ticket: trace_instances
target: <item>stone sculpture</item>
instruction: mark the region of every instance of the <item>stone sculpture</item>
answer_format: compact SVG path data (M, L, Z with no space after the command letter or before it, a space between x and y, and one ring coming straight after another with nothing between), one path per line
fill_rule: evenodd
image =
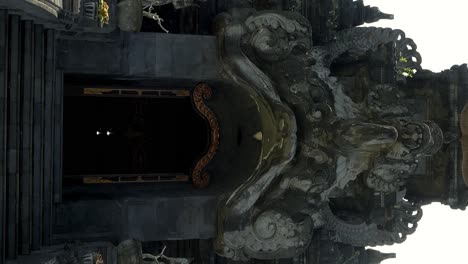
M397 82L405 79L398 71L406 67L419 72L421 59L414 43L399 30L375 28L354 28L337 31L335 40L323 45L313 45L310 22L296 12L270 11L257 12L252 9L234 9L227 13L219 15L216 22L219 52L226 78L251 91L277 126L272 130L262 132L265 146L265 137L276 138L275 145L270 144L255 173L222 202L219 208L217 248L219 254L236 260L285 258L297 256L305 251L318 235L326 240L359 248L400 243L414 232L422 215L421 203L405 199L405 183L418 167L418 159L435 154L443 145L443 133L440 127L432 121L415 119ZM364 95L362 100L351 99L349 87L331 72L332 64L344 54L355 59L381 48L389 43L393 46L394 82L374 83L362 88ZM376 201L377 205L368 210L358 211ZM368 260L362 263L379 263Z

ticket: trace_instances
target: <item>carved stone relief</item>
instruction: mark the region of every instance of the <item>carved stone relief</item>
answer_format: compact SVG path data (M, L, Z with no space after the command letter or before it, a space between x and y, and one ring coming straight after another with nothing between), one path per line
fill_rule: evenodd
M319 230L328 230L332 234L328 240L357 247L402 243L416 228L422 213L419 202L405 200L405 183L418 167L418 158L432 155L440 149L443 141L443 133L436 123L426 120L415 120L405 101L405 95L396 84L402 77L398 72L406 67L419 72L421 59L413 41L400 30L373 28L353 28L338 32L335 40L321 46L313 46L311 26L305 18L294 12L257 12L251 9L238 9L219 15L216 23L220 57L225 78L250 90L269 111L268 117L275 116L281 136L276 138L279 145L269 151L255 173L220 204L218 223L219 233L215 244L219 254L238 260L253 258L266 259L293 257L303 253ZM374 83L366 87L367 99L363 101L353 101L339 78L331 75L330 65L344 52L358 57L389 43L393 43L394 83ZM272 131L264 130L262 136L273 138ZM358 210L374 203L369 212ZM296 129L284 130L285 126Z

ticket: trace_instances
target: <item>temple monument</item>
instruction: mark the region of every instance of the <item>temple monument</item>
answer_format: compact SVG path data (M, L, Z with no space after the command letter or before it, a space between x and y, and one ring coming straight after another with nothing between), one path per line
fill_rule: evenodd
M416 231L423 214L422 206L436 201L462 211L468 204L468 70L466 63L438 73L421 68L422 57L412 39L399 29L358 26L394 17L358 0L0 0L0 190L0 264L232 264L236 263L293 264L377 264L395 256L368 247L403 243Z

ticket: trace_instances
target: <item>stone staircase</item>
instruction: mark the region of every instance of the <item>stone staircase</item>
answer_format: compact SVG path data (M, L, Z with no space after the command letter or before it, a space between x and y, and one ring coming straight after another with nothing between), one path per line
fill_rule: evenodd
M62 84L63 74L55 67L55 52L56 32L22 16L12 9L0 9L0 137L1 141L0 146L0 264L6 263L6 259L15 259L19 255L28 255L33 251L50 244L52 221L54 214L54 204L61 200L61 174L62 108ZM60 4L62 0L53 0L54 4Z

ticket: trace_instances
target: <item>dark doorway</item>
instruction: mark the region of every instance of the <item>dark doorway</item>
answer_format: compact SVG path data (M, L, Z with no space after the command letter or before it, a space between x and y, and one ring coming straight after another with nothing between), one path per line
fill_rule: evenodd
M164 98L137 96L85 96L65 96L64 101L64 175L68 177L77 178L85 176L134 175L156 175L165 174L190 175L193 166L206 150L209 139L208 129L204 121L197 113L189 96Z

